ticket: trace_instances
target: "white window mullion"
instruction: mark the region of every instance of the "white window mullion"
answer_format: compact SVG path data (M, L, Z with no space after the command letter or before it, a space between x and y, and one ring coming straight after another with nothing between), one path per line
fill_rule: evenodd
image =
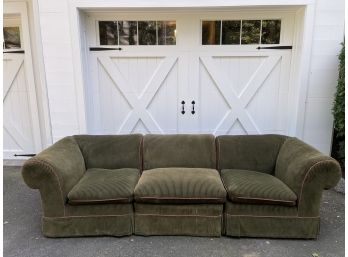
M260 30L259 43L260 45L262 43L261 39L262 35L262 24L263 20L261 20L260 23Z
M242 37L242 24L243 20L241 20L240 23L240 40L239 44L241 45Z
M158 23L156 19L155 23L156 29L156 45L158 45Z
M138 21L136 21L137 27L137 45L139 45L139 32L138 25Z
M119 21L115 21L117 22L117 34L118 42L117 43L119 47L120 43L119 44L120 41L119 30Z

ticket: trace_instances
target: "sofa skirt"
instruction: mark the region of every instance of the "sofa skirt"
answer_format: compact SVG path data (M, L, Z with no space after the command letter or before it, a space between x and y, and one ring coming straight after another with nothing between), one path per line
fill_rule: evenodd
M252 237L275 238L291 238L312 239L318 237L320 226L320 217L299 217L297 213L297 207L290 207L275 205L236 204L236 203L227 202L225 206L224 219L224 229L223 233L228 236L237 237Z
M135 203L135 212L134 216L135 222L135 229L134 233L137 235L149 236L154 235L178 235L221 237L223 206L222 204L188 204L184 205L164 204L149 204Z
M69 206L65 206L65 216L59 217L42 217L42 230L44 235L48 237L68 237L91 236L125 236L132 235L134 231L134 221L133 204L99 204L97 205L91 205Z

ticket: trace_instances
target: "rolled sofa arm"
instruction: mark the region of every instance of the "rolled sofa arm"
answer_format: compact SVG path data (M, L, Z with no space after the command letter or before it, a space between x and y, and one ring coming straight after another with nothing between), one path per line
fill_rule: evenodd
M77 143L73 137L65 137L48 148L25 162L22 168L22 175L25 182L30 188L39 189L41 196L44 216L49 217L65 216L65 205L67 194L71 189L79 180L85 172L85 166L84 159Z
M297 138L288 138L281 147L277 160L275 172L275 176L281 180L286 184L297 194L298 208L298 215L304 217L315 217L319 216L320 203L323 189L328 189L333 187L337 184L341 177L341 171L339 163L334 159L325 155Z

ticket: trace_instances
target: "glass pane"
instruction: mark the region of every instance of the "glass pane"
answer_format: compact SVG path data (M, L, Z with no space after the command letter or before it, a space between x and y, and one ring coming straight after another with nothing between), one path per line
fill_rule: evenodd
M220 45L220 31L221 21L202 21L202 44L205 45Z
M20 31L19 27L4 27L3 29L4 43L3 47L6 49L17 49L21 48L20 35Z
M117 23L117 21L99 21L99 31L100 45L118 45Z
M264 44L279 44L280 40L281 20L263 20L262 23L262 28L261 43Z
M222 21L222 44L240 44L240 27L241 23L240 20L238 21Z
M118 22L119 30L119 44L122 45L137 45L137 22L135 21L120 21Z
M156 45L156 22L154 21L139 21L138 24L139 41L139 45Z
M161 45L175 45L176 43L176 22L174 21L159 21L157 22L158 30L158 44Z
M260 40L260 31L261 21L259 20L243 20L242 23L242 32L241 43L244 44L259 44Z

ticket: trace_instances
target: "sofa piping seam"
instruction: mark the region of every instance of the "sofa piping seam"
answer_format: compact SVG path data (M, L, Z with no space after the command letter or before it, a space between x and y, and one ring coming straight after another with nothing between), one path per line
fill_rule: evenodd
M231 196L232 198L241 199L259 200L264 200L278 202L284 202L295 203L296 205L296 199L295 201L285 200L280 200L265 198L257 198L249 197L235 196Z
M320 216L309 217L299 216L265 216L249 215L242 215L234 214L224 213L228 216L237 217L244 217L261 218L295 218L299 219L304 218L302 219L314 218L312 219L316 218L320 218Z
M221 215L190 215L176 214L178 215L172 214L146 214L136 213L133 215L138 216L149 216L166 217L206 217L217 218L223 216Z
M116 198L112 199L102 199L86 200L82 200L84 199L78 200L80 199L76 200L70 200L69 198L69 202L99 202L104 201L123 200L132 200L129 198Z
M54 169L52 165L47 162L40 159L34 158L36 159L32 158L34 159L28 160L28 163L32 162L33 163L39 164L41 166L49 170L49 172L53 173L57 180L59 189L60 190L60 194L62 199L63 211L64 216L66 215L65 208L63 193L61 186L61 184L58 176L54 171Z
M76 218L94 218L111 217L118 217L129 216L133 215L133 213L129 213L129 214L110 215L79 215L73 216L75 215L67 216L50 217L43 216L43 218L48 219L59 219Z
M205 200L226 200L223 198L206 198L190 197L134 197L137 199L193 199L202 200L200 199Z
M298 203L298 213L299 215L299 210L302 197L303 189L304 185L308 175L315 166L320 164L323 163L328 162L332 162L336 164L336 161L332 160L324 160L320 161L311 166L307 171L305 176L302 182L301 188L300 195Z

